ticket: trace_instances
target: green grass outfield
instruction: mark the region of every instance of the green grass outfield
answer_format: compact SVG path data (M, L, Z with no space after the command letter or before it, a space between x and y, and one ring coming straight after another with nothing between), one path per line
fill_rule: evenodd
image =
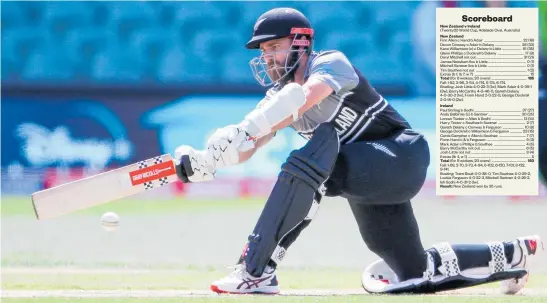
M8 258L2 257L2 295L1 302L28 302L47 303L70 302L94 303L203 302L336 302L398 303L439 302L443 303L478 302L527 302L547 303L547 275L532 274L530 280L525 289L531 292L515 296L501 296L495 290L499 283L494 283L473 288L474 293L460 292L421 296L390 296L368 295L362 289L360 283L361 270L333 268L300 268L285 267L277 274L282 288L289 295L271 296L235 296L229 295L219 296L211 293L208 288L211 282L228 274L231 270L214 267L198 267L187 264L176 269L165 266L136 267L128 270L125 264L105 264L93 263L84 268L68 267L75 264L64 263L65 259L57 260L55 264L49 263L48 255L37 255L31 250L35 247L25 247L23 251ZM184 199L124 199L77 212L69 216L98 216L107 211L115 211L121 215L132 214L170 214L174 212L181 212L204 215L209 212L236 213L249 209L258 210L264 205L265 199ZM29 221L34 215L30 197L16 198L3 198L0 205L2 217L16 223ZM25 267L31 265L21 262L29 259L36 261L34 266L47 266L47 268ZM307 293L314 290L325 291L327 295ZM144 292L144 296L131 296L136 292ZM40 297L51 293L50 297Z
M4 298L2 302L7 303L11 302L16 303L57 303L61 302L66 303L70 302L87 303L167 303L192 302L196 303L209 302L251 302L256 303L279 302L285 302L296 303L303 302L307 303L318 302L330 302L334 303L355 302L378 303L427 303L431 302L450 303L494 303L507 303L511 302L528 303L545 303L545 299L541 298L523 297L509 297L505 298L495 297L459 297L419 296L407 297L367 296L351 295L353 296L323 297L296 297L264 296L244 296L224 297L226 296L212 297L180 298L16 298Z
M74 290L114 290L118 289L131 290L158 290L165 289L188 290L207 290L211 282L228 274L232 270L190 268L186 270L139 270L107 269L103 270L83 269L66 269L58 268L59 272L55 273L53 268L43 270L30 268L21 270L6 268L2 274L2 290L49 290L53 289ZM354 289L360 287L360 271L354 271L338 269L285 269L277 275L284 288L290 289Z
M186 199L182 198L168 199L144 199L126 198L79 211L69 215L100 215L107 211L111 211L126 214L143 214L166 213L181 211L209 211L213 210L226 212L252 208L259 208L263 206L266 200L257 198L241 199L237 198L225 199ZM31 199L30 197L1 197L0 210L2 216L34 216L34 212Z
M528 303L545 303L545 298L521 297L455 297L447 296L443 297L439 296L399 296L395 297L381 296L366 296L352 295L354 296L322 297L292 297L270 296L238 296L228 297L224 296L212 297L180 298L16 298L3 298L2 303L61 303L75 302L80 303L170 303L191 302L195 303L210 302L251 302L256 303L279 302L287 302L294 303L303 302L307 303L318 302L341 303L350 302L383 303L461 303L507 303L511 302Z
M19 269L3 268L1 285L3 290L116 290L120 289L127 290L160 290L164 289L183 290L207 290L211 282L228 274L230 270L190 268L186 270L155 270L91 269L50 268L46 269L33 268ZM296 290L301 289L360 289L360 277L361 271L344 269L285 268L277 274L280 284L283 288ZM547 275L536 275L531 276L526 288L541 289L547 289ZM497 287L497 283L479 286L486 288Z
M432 295L392 296L370 295L362 291L359 281L359 271L326 270L285 270L278 275L283 290L294 293L276 296L252 295L216 295L207 290L212 281L226 274L229 271L209 270L163 271L135 271L59 269L59 272L54 272L50 269L8 269L2 273L2 289L4 294L9 293L17 293L19 297L2 298L2 302L34 302L47 303L60 302L137 303L160 302L164 303L177 302L336 302L365 302L369 303L392 302L402 303L435 302L447 303L470 302L535 302L547 302L547 296L544 295L547 275L532 276L525 290L544 290L532 295L502 296L495 290L499 283L494 283L466 289L475 291L468 293L451 292ZM332 291L332 295L315 294L309 290ZM64 291L63 296L47 293ZM176 294L186 290L189 292L178 295ZM352 294L343 295L345 290Z

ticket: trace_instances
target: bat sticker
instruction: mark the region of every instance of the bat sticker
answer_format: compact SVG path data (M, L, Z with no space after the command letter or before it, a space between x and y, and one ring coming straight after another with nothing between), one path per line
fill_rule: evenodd
M130 179L133 186L139 185L144 183L163 178L176 174L174 165L172 161L169 161L161 163L155 164L148 167L143 168L133 171L129 172Z

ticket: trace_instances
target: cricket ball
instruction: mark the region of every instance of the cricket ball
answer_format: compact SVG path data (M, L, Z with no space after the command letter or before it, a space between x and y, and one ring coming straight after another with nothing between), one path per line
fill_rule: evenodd
M107 212L102 215L101 219L101 223L103 227L106 231L112 231L116 230L119 225L120 221L119 217L116 213L112 212Z

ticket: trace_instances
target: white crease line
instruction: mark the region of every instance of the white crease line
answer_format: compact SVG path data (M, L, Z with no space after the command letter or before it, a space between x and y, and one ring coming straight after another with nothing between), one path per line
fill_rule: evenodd
M219 295L207 290L41 290L37 291L29 290L9 290L1 292L1 297L6 298L40 298L53 297L76 298L147 298L145 297L158 298L191 297L216 297L235 296L233 295ZM294 289L292 290L282 290L281 296L334 296L357 295L370 295L361 289L336 290L322 289ZM499 289L479 288L469 288L453 291L449 291L437 294L433 294L433 296L487 296L512 297L500 294ZM529 289L523 289L517 296L547 296L547 290Z

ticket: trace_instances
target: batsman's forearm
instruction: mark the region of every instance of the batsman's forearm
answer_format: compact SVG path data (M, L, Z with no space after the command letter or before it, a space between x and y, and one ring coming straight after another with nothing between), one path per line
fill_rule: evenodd
M256 147L252 149L244 152L239 152L239 162L237 163L241 163L245 162L251 158L254 154L258 148L257 149Z
M259 139L259 140L268 137L273 136L276 132L289 126L295 121L292 117L288 117L279 123L272 125L269 133ZM242 123L243 127L248 131L249 129L249 124L245 124L245 123L246 122ZM255 131L251 130L250 133L256 133Z
M277 124L272 127L272 131L271 134L273 134L280 130L285 128L291 125L294 121L295 120L291 117L289 117L287 118L281 122Z
M275 132L274 134L270 134L261 138L257 139L255 143L253 148L247 151L241 152L239 152L239 159L238 163L242 163L248 160L254 155L257 150L268 143L275 136Z

